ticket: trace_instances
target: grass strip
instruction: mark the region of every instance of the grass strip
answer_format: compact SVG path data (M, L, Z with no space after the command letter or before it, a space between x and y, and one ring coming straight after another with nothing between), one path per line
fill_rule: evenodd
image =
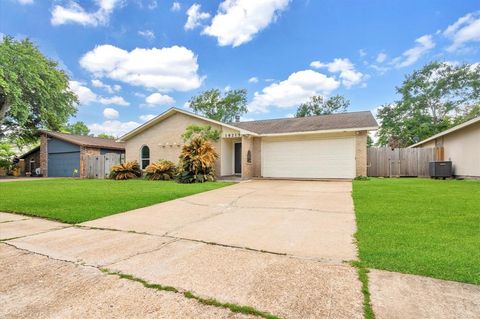
M364 314L364 318L367 319L375 319L375 315L372 308L370 295L368 282L369 284L368 272L369 274L369 269L364 266L361 262L351 262L352 266L356 267L358 272L358 276L360 281L362 285L361 291L362 291L364 298L363 302Z
M238 305L231 303L224 303L212 298L204 298L196 295L189 291L183 291L183 292L176 288L171 286L163 286L165 285L151 283L143 279L127 274L115 271L112 271L106 268L99 269L104 273L111 275L115 275L122 279L124 279L140 283L146 288L155 289L161 291L167 291L180 294L189 299L193 299L204 305L212 306L227 309L235 313L240 313L248 315L253 315L267 319L281 319L281 318L267 312L261 311L249 306Z

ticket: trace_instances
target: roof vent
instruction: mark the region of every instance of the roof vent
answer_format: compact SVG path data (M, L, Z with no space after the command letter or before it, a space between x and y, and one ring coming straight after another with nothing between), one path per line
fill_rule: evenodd
M240 117L241 116L237 115L235 117L235 122L240 122Z

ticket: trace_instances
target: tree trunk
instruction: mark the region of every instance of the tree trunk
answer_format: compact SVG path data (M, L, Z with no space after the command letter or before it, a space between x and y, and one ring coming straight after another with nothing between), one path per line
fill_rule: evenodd
M7 113L10 107L9 105L8 105L6 100L2 101L0 101L0 126L3 123Z

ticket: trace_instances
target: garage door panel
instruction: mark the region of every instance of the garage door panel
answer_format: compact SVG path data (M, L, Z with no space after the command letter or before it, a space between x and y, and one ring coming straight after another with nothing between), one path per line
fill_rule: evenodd
M355 175L355 137L349 137L347 138L317 139L305 140L269 141L262 141L262 176L266 177L309 178L353 178Z
M70 153L52 153L48 154L48 177L69 177L73 176L73 171L80 168L80 152L72 152Z

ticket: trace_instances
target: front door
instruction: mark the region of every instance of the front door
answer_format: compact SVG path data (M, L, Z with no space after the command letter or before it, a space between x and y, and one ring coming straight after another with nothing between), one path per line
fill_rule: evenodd
M237 174L241 174L242 162L241 164L242 145L241 143L235 143L234 154L234 173Z

